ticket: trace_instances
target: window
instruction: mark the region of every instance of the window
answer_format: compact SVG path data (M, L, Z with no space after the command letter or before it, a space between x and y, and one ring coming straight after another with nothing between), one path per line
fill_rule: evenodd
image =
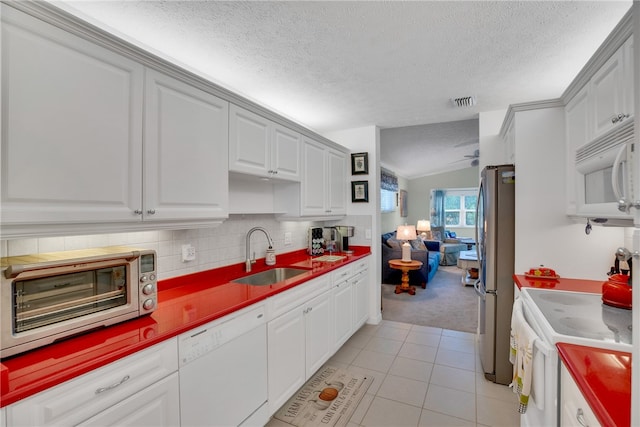
M475 223L477 200L477 189L447 189L444 202L445 212L445 227L475 227Z
M381 202L381 212L384 213L392 212L396 210L396 192L382 189L380 198Z
M391 172L381 169L380 195L381 211L383 213L394 212L396 209L396 194L398 190L398 178Z

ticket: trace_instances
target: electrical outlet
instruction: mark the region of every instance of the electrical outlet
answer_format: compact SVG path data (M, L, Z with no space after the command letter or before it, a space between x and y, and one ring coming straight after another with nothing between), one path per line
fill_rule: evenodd
M284 244L287 245L291 245L292 243L292 233L290 232L285 232L284 237Z
M194 261L196 258L196 250L194 246L190 244L186 244L182 245L182 262Z

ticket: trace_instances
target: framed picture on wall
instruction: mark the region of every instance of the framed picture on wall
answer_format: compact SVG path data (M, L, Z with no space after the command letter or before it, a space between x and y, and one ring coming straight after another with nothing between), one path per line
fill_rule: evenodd
M404 190L400 190L399 193L399 198L400 216L402 217L406 217L408 216L407 201L407 192Z
M368 181L351 181L351 188L352 202L368 202Z
M351 154L351 167L352 175L364 174L368 174L368 153L364 152L365 153L355 153Z

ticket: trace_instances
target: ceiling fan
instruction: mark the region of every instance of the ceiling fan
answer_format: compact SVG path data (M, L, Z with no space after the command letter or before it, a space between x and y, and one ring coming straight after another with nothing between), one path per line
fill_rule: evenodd
M452 163L456 163L462 161L466 161L467 159L471 159L470 165L473 166L477 166L479 163L479 155L480 157L479 149L476 149L472 154L468 155L464 155L464 159L460 159Z

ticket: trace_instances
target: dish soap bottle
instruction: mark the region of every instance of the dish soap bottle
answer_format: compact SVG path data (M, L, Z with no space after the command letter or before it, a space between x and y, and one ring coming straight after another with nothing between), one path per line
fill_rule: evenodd
M265 264L270 266L276 264L276 257L275 252L272 246L269 246L266 252Z

